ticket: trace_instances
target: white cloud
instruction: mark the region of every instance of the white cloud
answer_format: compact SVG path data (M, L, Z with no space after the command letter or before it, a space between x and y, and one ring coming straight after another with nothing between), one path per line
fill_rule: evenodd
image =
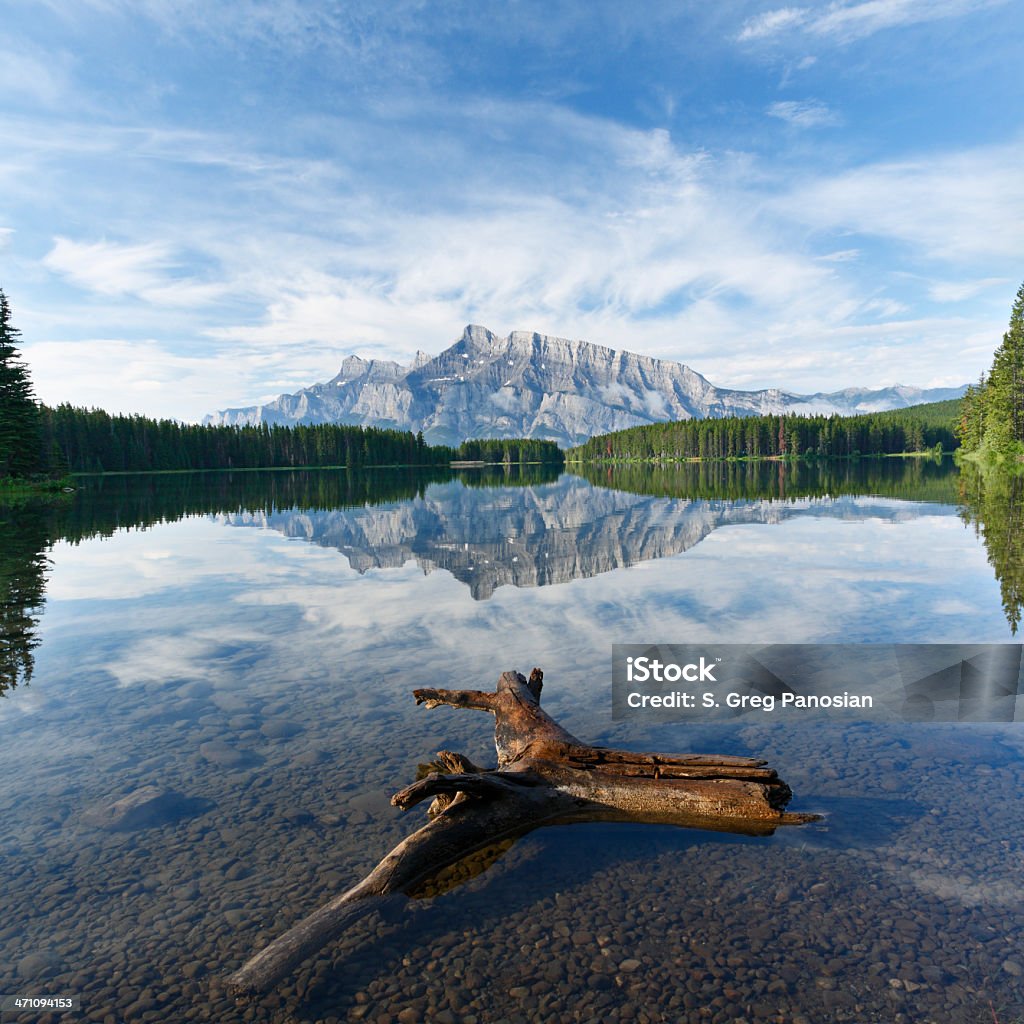
M779 101L771 104L767 109L767 115L783 120L797 128L808 128L841 125L841 118L825 104L815 100L804 101Z
M685 149L665 130L639 131L546 105L473 102L450 108L444 126L422 127L420 106L391 110L387 125L329 118L302 126L324 148L317 160L268 153L241 136L120 129L66 132L72 160L117 162L129 197L138 177L149 174L167 199L140 228L118 213L116 185L95 196L94 219L113 222L108 240L57 238L43 265L91 293L89 302L58 320L49 312L26 310L34 352L104 366L104 374L81 377L47 356L37 378L40 397L197 418L218 408L252 404L330 377L352 352L407 361L418 347L434 353L449 345L469 321L497 330L531 329L685 361L721 385L817 390L896 379L920 385L970 380L989 359L994 342L968 366L969 347L950 348L946 340L955 330L977 339L993 325L985 321L898 319L905 301L890 280L874 270L857 233L899 241L916 260L1002 260L1017 252L1024 206L1019 147L968 151L782 181L751 155ZM40 171L28 177L49 193L46 168L62 158L60 133L25 143ZM876 328L888 324L884 352L879 351ZM122 359L141 364L127 376ZM142 339L112 347L127 334Z
M156 242L137 245L121 245L104 241L90 244L78 243L58 236L52 249L43 260L45 266L68 277L77 285L100 294L117 295L140 292L160 282L172 263L167 247Z
M810 33L846 42L865 37L884 29L964 15L1000 4L1006 0L866 0L866 2L850 4L831 4L824 13L813 19L808 26Z
M464 322L481 322L502 333L513 328L536 329L654 353L692 358L697 351L715 349L707 334L732 295L741 295L760 309L787 302L791 311L810 302L835 310L847 298L829 268L782 248L743 215L733 215L710 184L722 170L709 164L699 181L664 187L640 174L632 185L627 179L614 194L574 204L550 197L505 193L501 210L433 212L416 216L371 212L378 237L348 255L362 272L352 277L297 267L281 276L289 283L270 301L263 323L214 329L211 336L267 348L309 340L353 349L373 346L378 353L405 358L416 345L435 351L452 342ZM685 311L637 320L666 304L679 304ZM278 259L285 268L291 257L283 253Z
M206 412L223 405L225 396L251 394L258 386L255 369L246 359L234 359L229 351L218 351L206 356L184 356L155 341L99 340L41 342L22 345L22 353L30 367L37 397L51 406L64 402L82 406L97 406L113 413L140 413L158 417L198 419Z
M968 367L989 365L994 344L1004 327L995 319L980 322L963 318L904 318L866 322L829 323L817 317L798 322L783 319L750 328L751 341L738 342L728 357L711 355L696 367L714 383L747 388L763 387L773 380L778 385L783 374L786 389L803 392L826 391L846 386L886 387L899 383L927 387L960 386L970 378ZM828 368L823 368L823 353L828 353ZM865 319L871 308L863 311Z

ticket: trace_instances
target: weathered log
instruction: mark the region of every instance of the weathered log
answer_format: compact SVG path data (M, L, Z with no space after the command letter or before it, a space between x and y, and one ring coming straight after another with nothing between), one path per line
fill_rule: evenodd
M640 753L589 746L570 734L539 707L544 674L536 668L528 680L515 671L502 674L494 692L417 688L414 699L430 708L442 705L488 711L494 715L498 769L481 770L463 755L440 751L436 768L392 797L392 804L404 810L432 797L429 821L392 850L361 882L333 899L255 955L228 979L229 990L241 997L267 991L299 965L366 914L392 900L439 891L460 873L450 869L483 850L496 854L519 837L541 826L601 821L665 824L754 835L770 835L777 826L815 821L817 815L784 812L792 792L762 760L734 756Z

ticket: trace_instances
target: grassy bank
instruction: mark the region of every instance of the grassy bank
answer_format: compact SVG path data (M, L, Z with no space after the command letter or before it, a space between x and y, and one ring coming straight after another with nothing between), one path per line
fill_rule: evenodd
M59 479L41 478L22 478L0 477L0 500L41 495L54 495L63 493L68 489L74 490L74 481L72 477L68 476Z

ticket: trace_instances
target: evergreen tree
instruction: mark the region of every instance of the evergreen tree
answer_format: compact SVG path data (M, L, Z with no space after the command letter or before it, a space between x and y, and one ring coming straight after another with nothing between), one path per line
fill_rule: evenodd
M990 455L1024 457L1024 284L1018 290L1011 312L1009 327L995 353L992 366L987 376L983 374L977 386L969 388L962 402L962 414L956 430L966 452L979 451Z
M1003 336L1002 343L996 351L985 394L984 443L994 452L1001 454L1024 454L1024 283L1018 290L1012 310L1008 331Z
M41 440L39 408L35 401L27 368L20 359L16 346L20 333L13 325L10 306L5 293L0 289L0 476L27 476L41 471Z

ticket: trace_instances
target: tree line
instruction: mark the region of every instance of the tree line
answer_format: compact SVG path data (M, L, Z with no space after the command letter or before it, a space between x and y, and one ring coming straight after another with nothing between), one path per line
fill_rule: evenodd
M539 463L553 465L561 465L564 460L564 454L554 441L535 439L469 439L461 443L457 451L457 460L472 461L499 464L512 464Z
M962 401L957 431L964 453L977 455L988 461L1024 461L1024 283L1016 293L1008 329L994 355L992 366L987 374L982 374L977 385L970 386Z
M647 424L592 438L566 453L567 461L725 459L787 457L843 457L905 453L954 449L958 442L954 431L959 402L952 400L904 409L850 416L830 415L776 415L689 420Z
M222 426L199 425L135 415L112 415L100 409L80 409L64 403L55 409L41 407L42 451L50 452L49 465L76 473L343 466L349 469L386 466L447 466L454 460L517 464L544 462L561 464L562 454L553 442L528 439L507 439L499 441L466 441L457 448L426 443L421 432L338 424Z
M100 409L85 409L63 404L54 409L42 407L43 448L68 471L77 473L268 468L293 468L305 466L344 466L352 468L388 465L446 465L456 455L452 448L426 445L422 435L390 429L333 424L299 425L212 426L181 423L170 419L154 419L140 415L112 415Z

